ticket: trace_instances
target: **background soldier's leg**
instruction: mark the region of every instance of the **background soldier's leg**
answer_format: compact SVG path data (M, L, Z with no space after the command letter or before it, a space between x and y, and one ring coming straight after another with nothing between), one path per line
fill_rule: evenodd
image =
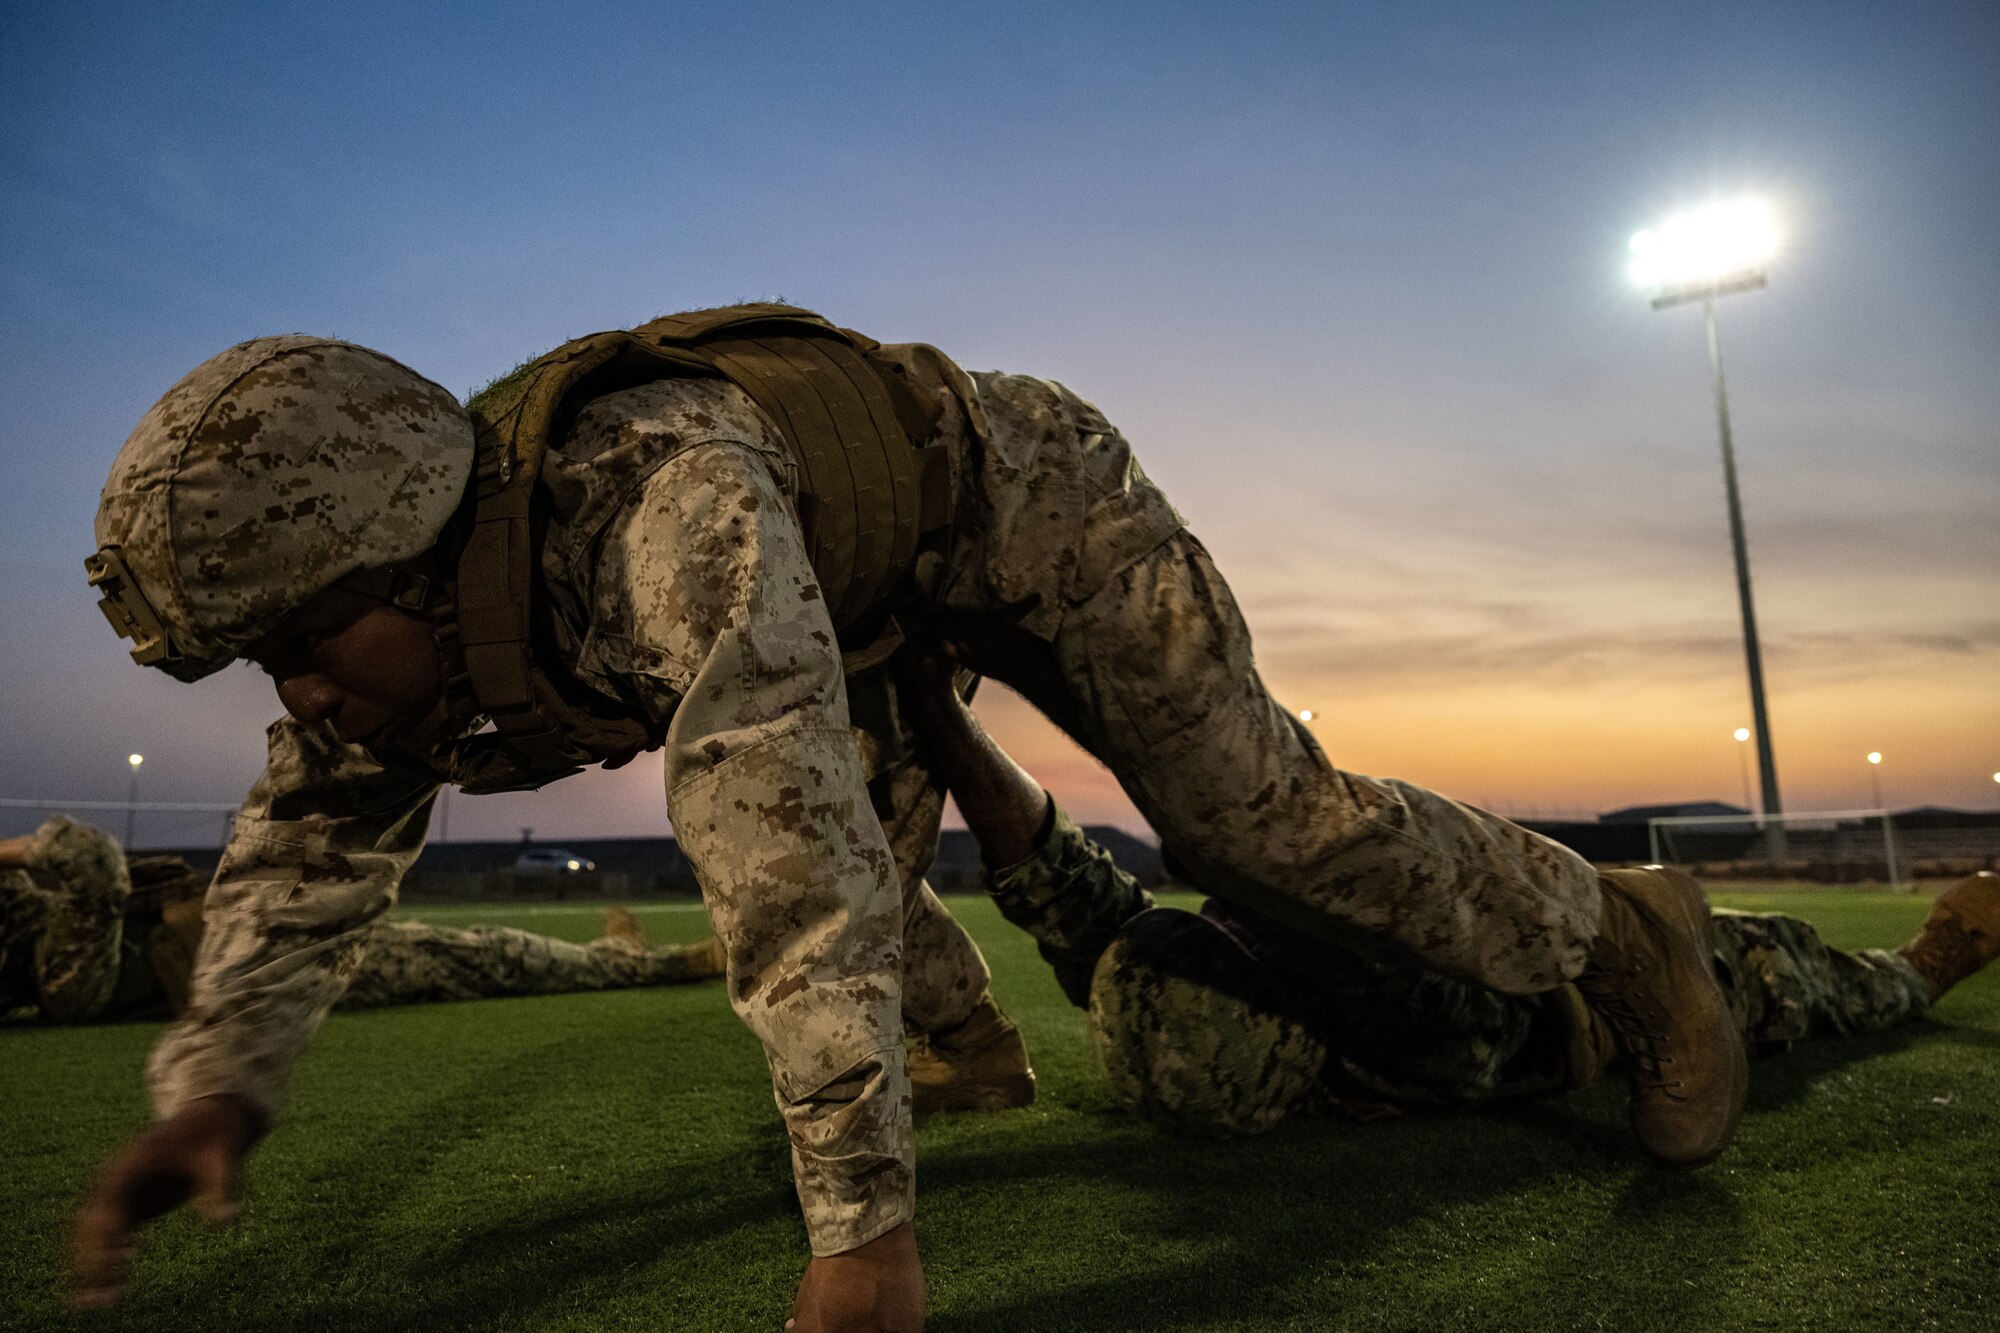
M504 996L539 995L672 984L719 976L719 959L711 943L644 948L621 940L603 939L584 946L517 929L494 927L450 928L410 921L380 922L368 931L362 961L339 1007L354 1008Z
M125 859L116 840L94 828L57 815L40 826L29 846L25 870L43 899L42 926L33 946L33 972L43 1015L56 1022L83 1022L99 1016L110 1001L117 982L123 917L131 890Z
M1853 954L1829 948L1808 923L1780 914L1749 913L1717 908L1712 910L1718 973L1740 1027L1751 1046L1778 1046L1808 1037L1858 1034L1883 1030L1923 1016L1929 1009L1927 984L1905 958L1892 951L1870 949Z

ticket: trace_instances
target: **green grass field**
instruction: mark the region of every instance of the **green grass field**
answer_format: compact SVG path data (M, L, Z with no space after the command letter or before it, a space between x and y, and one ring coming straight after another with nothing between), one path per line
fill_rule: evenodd
M1068 1008L1029 944L981 901L952 901L988 953L1001 1000L1026 1027L1042 1083L1033 1109L921 1123L919 1224L935 1330L1504 1329L2000 1329L2000 968L1948 996L1932 1023L1880 1038L1814 1043L1756 1066L1749 1115L1730 1155L1699 1175L1671 1176L1635 1160L1617 1086L1497 1111L1368 1125L1301 1123L1254 1142L1190 1143L1166 1138L1120 1115L1093 1064L1080 1014ZM214 1233L177 1218L149 1237L132 1301L107 1317L73 1317L61 1305L61 1231L96 1162L144 1117L138 1074L158 1025L0 1028L0 1327L125 1330L760 1329L779 1328L805 1254L782 1135L759 1050L713 983L677 989L441 1005L333 1016L296 1076L290 1112L252 1162L251 1204L240 1226ZM1923 916L1924 898L1817 892L1716 895L1723 904L1798 912L1846 947L1899 944ZM584 939L596 932L588 909L426 908L436 922L494 921ZM696 910L651 909L642 914L658 939L694 938L706 924Z

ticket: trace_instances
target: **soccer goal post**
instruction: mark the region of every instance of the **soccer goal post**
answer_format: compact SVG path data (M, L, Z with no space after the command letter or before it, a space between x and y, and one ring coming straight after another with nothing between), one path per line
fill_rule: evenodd
M1864 810L1793 812L1772 816L1749 815L1656 817L1648 820L1650 857L1658 864L1711 868L1711 873L1763 868L1773 876L1840 883L1874 880L1899 890L1911 887L1902 881L1902 862L1892 816L1885 808ZM1772 864L1762 851L1765 831L1774 824L1784 829L1788 851L1786 861Z

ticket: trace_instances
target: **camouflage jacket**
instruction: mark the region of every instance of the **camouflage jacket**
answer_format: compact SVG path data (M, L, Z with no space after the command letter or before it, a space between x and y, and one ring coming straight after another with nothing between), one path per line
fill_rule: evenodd
M564 665L583 683L664 723L668 811L728 953L730 1002L766 1048L814 1252L835 1253L864 1243L913 1215L914 1175L900 1008L901 886L866 780L901 748L892 726L854 727L841 656L784 483L783 454L774 427L739 389L719 381L681 379L621 392L592 402L543 466L549 513L539 564ZM420 848L437 785L425 766L339 742L328 728L282 719L269 730L269 764L246 802L212 888L190 1010L157 1045L148 1072L158 1115L199 1096L230 1091L273 1114L292 1065L359 962L364 927L382 916ZM1144 485L1123 440L1088 403L1049 381L981 373L944 395L954 475L954 548L926 597L938 609L1000 616L1036 635L1053 635L1067 608L1179 530L1181 518Z

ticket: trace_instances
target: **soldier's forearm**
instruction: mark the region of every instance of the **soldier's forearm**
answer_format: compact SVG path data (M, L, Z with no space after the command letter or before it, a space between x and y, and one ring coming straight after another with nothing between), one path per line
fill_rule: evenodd
M924 737L926 758L951 792L990 865L1009 866L1026 860L1038 850L1048 831L1052 802L1046 791L988 735L968 706L948 689L915 691L907 698L906 709Z
M293 1065L348 982L360 958L366 929L392 907L400 880L420 853L436 784L425 775L387 768L359 748L340 744L330 731L284 720L271 729L271 759L240 813L209 892L186 1012L161 1037L148 1064L148 1080L156 1112L164 1118L193 1099L222 1093L240 1097L266 1119L276 1114Z
M668 745L669 803L674 827L704 889L711 920L729 957L731 1005L764 1045L793 1149L800 1198L816 1253L837 1253L906 1221L913 1205L914 1157L902 1047L900 984L901 904L893 858L872 811L851 732L828 718L817 728L787 720L765 739L680 782L680 766L705 753L703 744L686 738Z

